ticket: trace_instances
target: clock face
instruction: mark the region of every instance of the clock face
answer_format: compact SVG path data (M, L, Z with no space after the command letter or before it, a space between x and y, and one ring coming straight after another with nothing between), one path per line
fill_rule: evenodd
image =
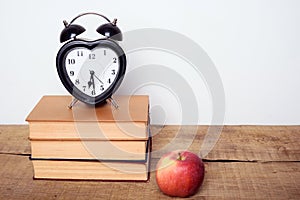
M95 97L102 94L104 92L113 84L116 78L119 71L119 59L117 53L111 49L106 47L98 47L91 50L85 48L79 47L81 48L75 48L68 52L65 59L65 66L68 77L75 87L88 96Z
M123 78L126 67L126 58L122 49L115 42L108 40L87 41L81 40L73 40L62 47L58 53L57 58L57 67L58 73L62 82L68 91L77 99L90 104L95 104L100 103L111 97L113 93L118 87Z

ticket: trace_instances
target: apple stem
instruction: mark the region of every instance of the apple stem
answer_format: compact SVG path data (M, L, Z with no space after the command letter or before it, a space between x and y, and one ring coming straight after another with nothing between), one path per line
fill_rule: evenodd
M182 160L181 152L179 152L178 155L177 160Z

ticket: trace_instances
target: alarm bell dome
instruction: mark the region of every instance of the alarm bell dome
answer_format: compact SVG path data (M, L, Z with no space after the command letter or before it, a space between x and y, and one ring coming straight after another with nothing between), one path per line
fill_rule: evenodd
M104 24L98 27L96 31L102 35L115 40L122 41L123 39L123 37L121 31L115 24L116 23L108 23Z
M71 25L66 26L63 30L60 35L60 42L62 43L75 37L76 36L81 34L81 33L85 32L85 28L82 27L82 26L75 24L69 24Z

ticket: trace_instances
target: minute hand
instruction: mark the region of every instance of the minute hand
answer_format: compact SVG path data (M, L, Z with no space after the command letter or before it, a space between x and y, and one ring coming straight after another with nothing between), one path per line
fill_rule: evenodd
M105 84L99 79L101 78L98 78L94 73L95 78L98 79L101 84Z

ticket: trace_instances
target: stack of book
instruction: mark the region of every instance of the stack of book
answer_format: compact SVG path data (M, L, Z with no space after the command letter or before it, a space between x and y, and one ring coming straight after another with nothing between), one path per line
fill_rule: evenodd
M39 179L68 179L91 180L127 180L146 181L149 177L149 169L151 141L149 130L149 101L148 96L120 96L114 97L119 107L115 108L109 103L95 107L79 102L71 109L67 108L72 99L70 96L44 96L38 103L26 119L29 123L30 132L29 137L31 145L31 158L34 169L34 178Z

